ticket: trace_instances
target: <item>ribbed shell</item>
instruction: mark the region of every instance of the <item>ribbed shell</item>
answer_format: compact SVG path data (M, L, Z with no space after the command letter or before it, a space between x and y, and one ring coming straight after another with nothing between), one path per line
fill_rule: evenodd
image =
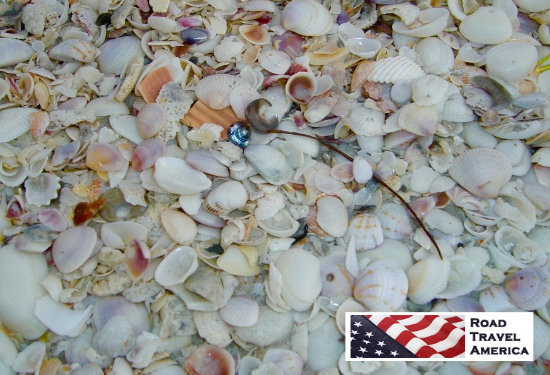
M507 293L514 304L520 308L527 311L535 310L545 305L550 299L550 274L546 271L537 267L527 267L519 271L505 281L505 288Z
M350 221L347 233L350 237L355 235L355 242L357 251L370 250L380 245L384 239L382 227L376 215L363 213L355 216Z
M73 61L87 63L92 63L97 54L98 50L93 44L84 40L70 39L60 43L51 49L48 56L52 59L62 61Z
M324 7L321 2L313 0L293 0L286 5L282 13L281 22L283 27L298 34L308 36L319 36L323 35L331 29L333 25L333 19L327 8Z
M33 55L35 51L26 43L19 40L8 38L0 38L0 67L5 67L26 61Z
M120 74L127 63L138 57L143 57L144 53L141 47L141 43L139 39L133 36L126 36L112 39L101 45L99 49L100 53L97 59L97 62L102 73L109 74Z
M417 64L409 58L405 56L397 56L395 57L390 57L377 61L373 69L368 77L369 81L380 83L395 83L404 79L409 79L411 80L419 77L425 74L418 64Z
M407 270L407 275L409 283L408 296L411 301L417 304L424 304L429 302L433 299L446 288L451 269L451 265L448 259L441 260L437 255L432 255L423 259L416 263Z
M30 130L31 122L30 114L38 111L31 108L10 108L0 111L0 142L8 142L20 136Z
M229 101L231 92L238 82L237 78L228 74L216 74L204 78L198 82L195 88L195 91L197 98L207 104L211 109L218 110L227 107L230 103Z

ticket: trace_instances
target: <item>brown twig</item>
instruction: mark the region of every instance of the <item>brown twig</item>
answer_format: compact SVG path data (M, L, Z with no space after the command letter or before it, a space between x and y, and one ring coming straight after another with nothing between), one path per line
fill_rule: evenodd
M392 188L383 180L375 174L373 174L373 179L389 191L393 195L399 199L399 200L406 208L433 244L440 258L443 259L441 251L433 236L427 229L421 220L411 207L399 193ZM335 147L318 136L314 135L305 134L297 132L288 131L276 129L268 130L268 133L284 134L305 137L317 140L330 149L343 157L348 161L353 162L353 158L349 155Z

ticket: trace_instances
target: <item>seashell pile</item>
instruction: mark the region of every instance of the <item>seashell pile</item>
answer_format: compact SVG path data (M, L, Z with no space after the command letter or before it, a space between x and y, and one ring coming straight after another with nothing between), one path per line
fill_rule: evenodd
M0 374L33 373L41 375L96 374L204 375L464 374L542 374L550 368L550 0L98 0L2 1L0 12ZM367 368L347 365L343 351L344 317L347 311L531 311L535 313L535 361L528 363L475 364L468 361L451 368L436 362L402 362L391 371L379 363Z

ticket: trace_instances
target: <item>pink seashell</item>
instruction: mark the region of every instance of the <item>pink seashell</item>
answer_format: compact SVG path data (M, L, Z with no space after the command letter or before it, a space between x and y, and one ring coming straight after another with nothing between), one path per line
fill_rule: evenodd
M137 0L136 3L136 4L140 9L141 11L146 12L146 13L150 11L149 5L147 0Z
M505 281L505 288L507 293L514 304L523 310L530 311L538 309L544 306L550 299L550 274L546 271L538 267L527 267L520 270Z
M202 25L202 21L199 19L192 17L182 17L176 20L178 24L182 26L187 28L200 26Z
M351 162L343 162L336 165L332 168L330 173L333 178L337 180L345 183L350 182L353 180L353 163Z
M434 207L435 209L436 201L432 196L428 196L426 197L422 197L416 200L410 204L411 207L416 214L420 217L422 217L429 213Z
M37 216L38 221L43 224L49 229L53 231L60 232L64 231L67 227L67 221L63 214L59 210L55 209L45 209L38 213Z
M19 219L25 212L24 208L23 210L23 205L20 201L20 199L16 196L14 196L8 205L6 216L9 219Z
M126 248L125 253L126 258L127 272L131 279L135 281L140 279L143 275L147 269L149 265L151 256L150 252L147 246L143 241L137 240L133 240L131 244Z
M184 363L184 368L187 373L191 375L235 375L235 363L233 358L227 350L211 345L203 345L196 349Z
M53 155L51 159L51 166L58 166L68 162L72 160L72 159L77 153L80 148L80 141L76 140L78 141L73 141L69 143L58 146L55 150Z
M301 36L292 32L288 31L278 36L273 37L273 42L279 51L287 52L292 58L303 55L302 47L306 40Z
M139 112L136 118L136 122L137 130L140 136L144 139L150 138L160 131L160 129L164 126L165 120L165 113L163 107L159 104L155 103L151 103L145 105Z
M150 138L152 139L147 139L140 143L135 149L132 158L132 168L137 171L141 171L148 168L152 167L155 163L158 158L164 156L166 149L165 145L163 141L157 138Z
M35 112L29 115L30 119L30 131L33 138L36 139L43 135L45 133L46 129L49 125L49 117L48 113L43 111Z
M86 164L90 169L103 172L118 171L123 167L125 162L120 153L115 147L109 144L99 143L92 143L88 146L86 158Z

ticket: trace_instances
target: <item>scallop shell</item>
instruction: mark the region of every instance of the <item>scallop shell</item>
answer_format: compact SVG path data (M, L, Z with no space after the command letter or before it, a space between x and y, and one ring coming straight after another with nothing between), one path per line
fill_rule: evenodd
M270 37L267 28L260 25L241 25L239 28L239 32L242 38L253 44L262 45L268 44L270 41Z
M258 61L262 68L273 74L285 74L291 66L291 60L290 56L286 53L281 51L275 50L263 50L258 57Z
M0 67L5 67L17 64L21 62L27 61L36 52L28 44L22 41L16 39L8 38L0 38Z
M453 122L469 122L477 119L471 108L467 106L465 100L463 96L459 94L455 94L450 96L444 103L443 108L440 112L440 116L441 120Z
M37 206L48 205L50 204L51 200L57 198L58 194L58 190L62 187L59 183L60 179L58 176L48 173L44 173L35 178L29 178L24 182L25 190L25 197L28 204L32 204Z
M409 58L405 56L398 56L394 57L390 57L376 61L376 62L372 70L368 76L369 81L381 83L396 83L402 80L412 80L425 74L418 64L417 64Z
M508 158L502 152L491 149L479 148L475 148L467 151L454 159L449 171L449 175L463 187L471 193L482 198L496 198L502 188L510 179L512 175L512 166Z
M238 78L228 74L215 74L204 78L198 82L195 88L195 92L198 99L207 104L211 108L215 110L219 110L229 106L230 95L232 91L240 82Z
M102 73L120 75L127 64L137 58L143 58L144 54L142 49L140 40L133 36L126 36L109 40L101 45L99 49L100 54L97 59L98 66Z
M37 110L30 108L22 108L10 108L0 111L0 142L9 142L25 133L29 131L31 127L31 114L37 112Z
M524 77L532 71L536 64L538 59L538 55L536 47L527 42L514 41L500 44L492 48L485 56L486 66L488 74L496 78L502 79L509 82L515 81Z
M91 43L81 39L68 39L54 46L49 53L49 57L55 60L69 62L73 61L78 62L89 63L93 62L99 50Z
M446 289L451 270L451 262L445 258L442 260L436 255L430 255L416 263L407 270L407 276L409 283L408 297L413 302L417 304L424 304L429 302Z
M512 26L509 16L501 9L496 7L489 6L485 7L481 7L472 14L466 17L461 23L459 27L460 33L467 39L472 42L480 44L498 44L504 42L510 38L512 34Z
M401 267L394 261L390 259L381 259L371 263L363 270L361 274L355 282L353 290L353 295L355 299L365 305L366 308L372 311L395 311L401 306L407 297L408 283L407 276Z
M325 34L333 27L333 20L331 15L327 9L320 2L313 0L293 0L285 6L281 16L281 24L286 29L301 35L310 36L320 36Z
M377 110L368 108L358 103L354 105L349 117L350 123L350 127L357 135L364 136L376 136L384 134L383 128L385 115L382 112Z
M241 295L230 298L226 305L219 310L220 317L228 324L235 327L251 327L258 321L259 315L259 305L253 298L247 295Z
M358 214L350 220L347 232L348 237L355 236L355 242L357 251L369 250L377 247L382 243L384 239L382 227L376 215L370 214Z
M401 128L411 133L424 137L430 136L435 134L439 116L438 116L437 112L433 106L425 105L418 105L414 103L410 103L401 108L398 117L398 123Z
M412 228L407 210L398 204L392 203L384 203L376 213L377 216L382 226L384 233L384 237L387 238L400 240L409 236L412 232Z
M520 270L516 273L506 279L505 288L508 295L514 304L523 310L530 311L543 307L550 299L550 274L546 271L538 267L528 267Z

